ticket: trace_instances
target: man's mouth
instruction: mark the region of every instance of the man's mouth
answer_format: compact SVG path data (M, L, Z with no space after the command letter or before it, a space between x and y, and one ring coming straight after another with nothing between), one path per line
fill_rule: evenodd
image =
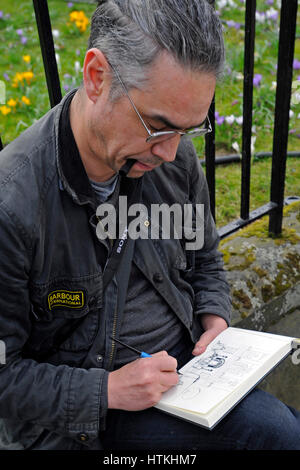
M149 171L153 170L154 168L158 166L159 165L150 165L145 163L138 160L137 160L134 166L132 167L138 170Z

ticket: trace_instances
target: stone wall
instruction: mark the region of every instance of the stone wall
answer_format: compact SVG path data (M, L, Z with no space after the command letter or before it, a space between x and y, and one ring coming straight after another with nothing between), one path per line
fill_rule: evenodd
M268 232L268 216L264 217L223 240L219 246L224 256L225 269L227 270L233 302L232 326L300 337L300 200L285 206L284 211L282 236L278 238L270 238ZM290 356L274 371L259 385L290 405L300 409L300 365L294 365Z

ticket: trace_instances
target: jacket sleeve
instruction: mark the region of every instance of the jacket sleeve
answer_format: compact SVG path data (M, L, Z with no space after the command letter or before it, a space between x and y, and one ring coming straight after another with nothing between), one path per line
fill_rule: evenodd
M190 198L193 204L202 204L204 209L203 223L201 228L202 232L202 246L194 252L194 271L191 282L195 295L194 313L197 316L207 313L215 314L225 319L228 325L230 324L231 310L231 304L230 289L227 281L222 256L218 249L220 239L210 210L210 205L208 188L206 179L200 164L199 160L195 154L190 174L191 181L190 192Z
M107 408L107 383L108 373L102 369L92 368L88 370L61 365L57 366L47 363L38 363L33 360L22 358L22 349L30 334L30 305L28 284L31 264L31 243L20 221L1 203L0 208L0 339L5 346L5 361L1 360L0 369L0 417L35 424L62 435L81 441L83 433L90 440L97 437L99 432L103 426Z

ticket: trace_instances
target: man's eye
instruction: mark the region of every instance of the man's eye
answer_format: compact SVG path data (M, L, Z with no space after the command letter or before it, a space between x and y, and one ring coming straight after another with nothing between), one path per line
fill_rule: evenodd
M149 123L149 124L151 128L154 132L158 132L163 130L166 128L162 127L157 127L157 124L155 127L153 124Z

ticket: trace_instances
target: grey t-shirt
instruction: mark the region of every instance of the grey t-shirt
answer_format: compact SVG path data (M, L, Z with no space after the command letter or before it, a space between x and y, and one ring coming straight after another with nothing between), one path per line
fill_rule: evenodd
M99 203L104 203L114 191L115 190L118 179L118 175L117 174L108 180L104 182L96 182L90 179L90 183L94 190L97 196Z
M146 352L150 354L163 350L168 351L174 347L183 335L185 328L177 316L140 270L133 261L131 270L131 274L128 287L126 302L123 314L120 336L120 340L138 349ZM117 353L114 367L116 369L129 362L137 359L137 355L121 345L117 345ZM147 310L144 305L148 306Z

